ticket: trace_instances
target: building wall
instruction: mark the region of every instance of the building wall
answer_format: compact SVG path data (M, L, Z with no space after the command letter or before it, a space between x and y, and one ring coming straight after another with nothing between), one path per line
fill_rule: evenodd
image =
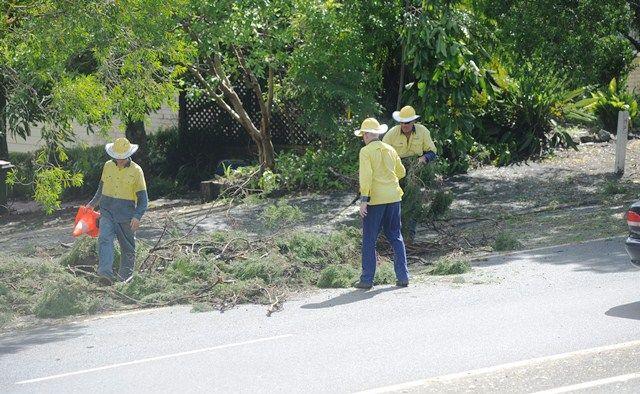
M74 123L73 127L77 140L76 144L100 145L104 144L124 135L124 126L118 119L114 119L112 127L108 134L107 138L97 134L87 134L86 127ZM159 130L178 126L178 113L167 106L163 106L159 111L151 114L145 123L145 128L148 133L153 133ZM9 152L27 152L35 150L43 146L43 142L41 139L41 127L32 127L32 134L25 140L18 136L14 137L9 136L8 143Z

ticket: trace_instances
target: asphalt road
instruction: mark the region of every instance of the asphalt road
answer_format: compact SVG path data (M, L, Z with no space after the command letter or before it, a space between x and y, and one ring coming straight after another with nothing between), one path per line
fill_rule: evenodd
M245 392L473 392L640 392L640 272L628 263L621 238L522 253L479 262L472 273L456 278L431 278L413 282L409 288L381 287L368 291L322 291L285 303L283 311L266 318L265 306L244 306L226 312L191 313L189 307L176 307L109 315L0 337L0 392L36 393Z

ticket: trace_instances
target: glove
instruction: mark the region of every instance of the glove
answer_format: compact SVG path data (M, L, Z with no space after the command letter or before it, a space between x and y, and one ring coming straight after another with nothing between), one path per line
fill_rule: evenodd
M437 157L436 153L432 151L429 151L423 155L428 163L436 159Z

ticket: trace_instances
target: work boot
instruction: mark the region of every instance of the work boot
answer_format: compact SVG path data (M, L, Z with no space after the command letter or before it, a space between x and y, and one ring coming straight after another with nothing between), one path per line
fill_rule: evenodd
M369 290L371 289L373 285L369 283L365 283L361 281L359 281L353 286L358 289Z
M408 287L409 283L408 281L401 281L397 280L396 282L396 286L399 287Z
M105 287L107 286L111 286L113 283L112 279L106 276L100 275L98 275L98 285L101 286Z

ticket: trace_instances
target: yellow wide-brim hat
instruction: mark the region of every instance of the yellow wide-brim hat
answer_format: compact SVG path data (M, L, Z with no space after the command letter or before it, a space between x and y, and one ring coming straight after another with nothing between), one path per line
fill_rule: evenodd
M117 138L113 143L109 143L105 145L105 149L107 154L111 157L115 159L127 159L137 151L139 147L137 144L131 144L128 139L121 137L123 138Z
M414 108L410 106L406 106L397 111L393 112L392 116L394 120L401 123L405 123L413 121L419 118L420 116L416 114L416 112Z
M383 134L388 130L388 126L385 124L381 124L374 118L366 118L362 123L360 128L354 131L354 135L361 137L366 133Z

